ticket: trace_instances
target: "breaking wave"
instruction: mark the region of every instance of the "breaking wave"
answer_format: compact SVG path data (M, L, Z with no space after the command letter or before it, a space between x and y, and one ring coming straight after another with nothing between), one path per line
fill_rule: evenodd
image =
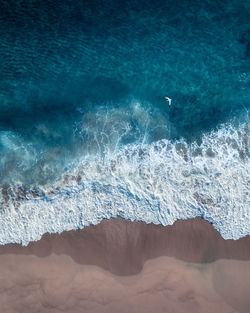
M3 186L1 197L2 206L0 224L0 244L13 242L25 244L37 240L46 232L52 233L81 228L85 226L99 223L101 220L119 216L128 219L166 225L170 225L179 219L187 219L199 216L211 222L224 238L230 238L237 239L250 233L249 188L250 177L249 172L249 155L248 120L240 125L224 124L216 130L203 135L201 142L196 141L189 143L183 139L173 141L164 139L149 143L127 144L119 148L108 151L104 154L87 154L79 160L56 183L29 187L22 184L8 185Z

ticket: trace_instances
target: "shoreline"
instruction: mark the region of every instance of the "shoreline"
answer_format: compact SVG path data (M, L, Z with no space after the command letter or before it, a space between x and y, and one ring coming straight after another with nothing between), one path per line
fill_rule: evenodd
M7 254L34 255L43 258L47 257L53 253L59 255L69 255L77 264L92 265L98 266L116 275L131 275L139 273L142 269L144 263L148 260L163 256L172 257L187 262L206 264L221 259L250 260L250 235L236 240L230 239L224 240L219 232L208 222L200 218L196 218L188 220L179 220L170 226L165 226L132 221L119 218L115 218L108 220L104 220L100 223L96 225L86 227L80 230L65 231L60 234L46 234L38 241L29 243L27 247L20 244L8 244L0 247L0 256Z
M103 221L97 225L87 227L81 230L64 232L60 234L45 234L40 241L30 243L27 247L12 243L0 247L0 312L16 313L21 311L27 313L42 312L46 313L79 312L92 313L136 313L141 312L154 313L211 313L249 313L250 269L250 236L235 241L223 239L210 223L199 218L175 222L172 226L166 226L133 222L119 218Z

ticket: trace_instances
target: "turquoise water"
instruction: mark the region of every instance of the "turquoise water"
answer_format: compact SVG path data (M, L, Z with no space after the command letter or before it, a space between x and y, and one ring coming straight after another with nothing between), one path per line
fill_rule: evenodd
M113 150L120 136L119 145L142 141L152 142L164 138L176 139L182 137L192 141L204 132L217 127L220 123L239 116L240 112L249 106L249 54L246 47L249 43L250 13L249 1L190 1L168 1L128 1L124 2L114 1L48 1L44 3L37 1L1 1L0 92L0 132L1 156L0 177L2 182L19 180L25 183L44 183L55 178L68 167L68 163L80 155L88 153L105 153L105 144ZM130 103L136 100L150 114L147 120L131 114ZM113 111L113 125L103 129L105 111L111 116ZM171 108L166 101L165 96L172 98ZM105 138L99 134L105 131Z
M0 2L0 172L1 190L0 243L19 242L26 244L31 240L38 240L43 233L79 228L97 223L104 218L119 216L132 219L171 225L175 220L200 216L210 221L225 238L238 238L250 233L249 170L250 39L250 2L245 0L215 1L184 0L180 1L58 1L13 0ZM165 97L173 99L170 107Z

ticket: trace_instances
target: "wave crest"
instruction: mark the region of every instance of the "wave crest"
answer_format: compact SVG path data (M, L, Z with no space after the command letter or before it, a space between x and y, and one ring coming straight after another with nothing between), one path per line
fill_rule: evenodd
M180 219L187 219L199 216L211 222L224 238L230 238L237 239L250 233L250 220L248 188L250 179L249 172L249 152L248 124L245 123L236 128L228 124L217 130L204 135L200 144L196 142L189 144L184 140L172 141L164 139L150 144L137 144L126 145L122 149L108 153L103 157L85 156L75 168L63 176L61 180L52 185L27 187L21 184L11 187L7 185L2 188L1 203L4 208L1 212L0 243L4 244L14 242L26 244L30 241L38 240L46 232L60 232L73 229L81 228L87 225L96 224L103 219L119 216L127 219L144 221L150 223L169 225Z

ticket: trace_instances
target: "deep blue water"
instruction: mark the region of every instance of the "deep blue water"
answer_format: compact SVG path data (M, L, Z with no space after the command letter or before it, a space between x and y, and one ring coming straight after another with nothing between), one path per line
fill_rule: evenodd
M174 140L183 137L188 141L199 140L202 134L225 122L238 123L242 112L249 108L250 98L250 2L245 0L217 1L184 0L180 1L62 1L0 0L0 179L3 184L18 181L28 184L44 184L59 177L77 158L87 154L104 154L109 150L135 142L153 142L163 138ZM165 95L173 100L170 108L165 100Z

